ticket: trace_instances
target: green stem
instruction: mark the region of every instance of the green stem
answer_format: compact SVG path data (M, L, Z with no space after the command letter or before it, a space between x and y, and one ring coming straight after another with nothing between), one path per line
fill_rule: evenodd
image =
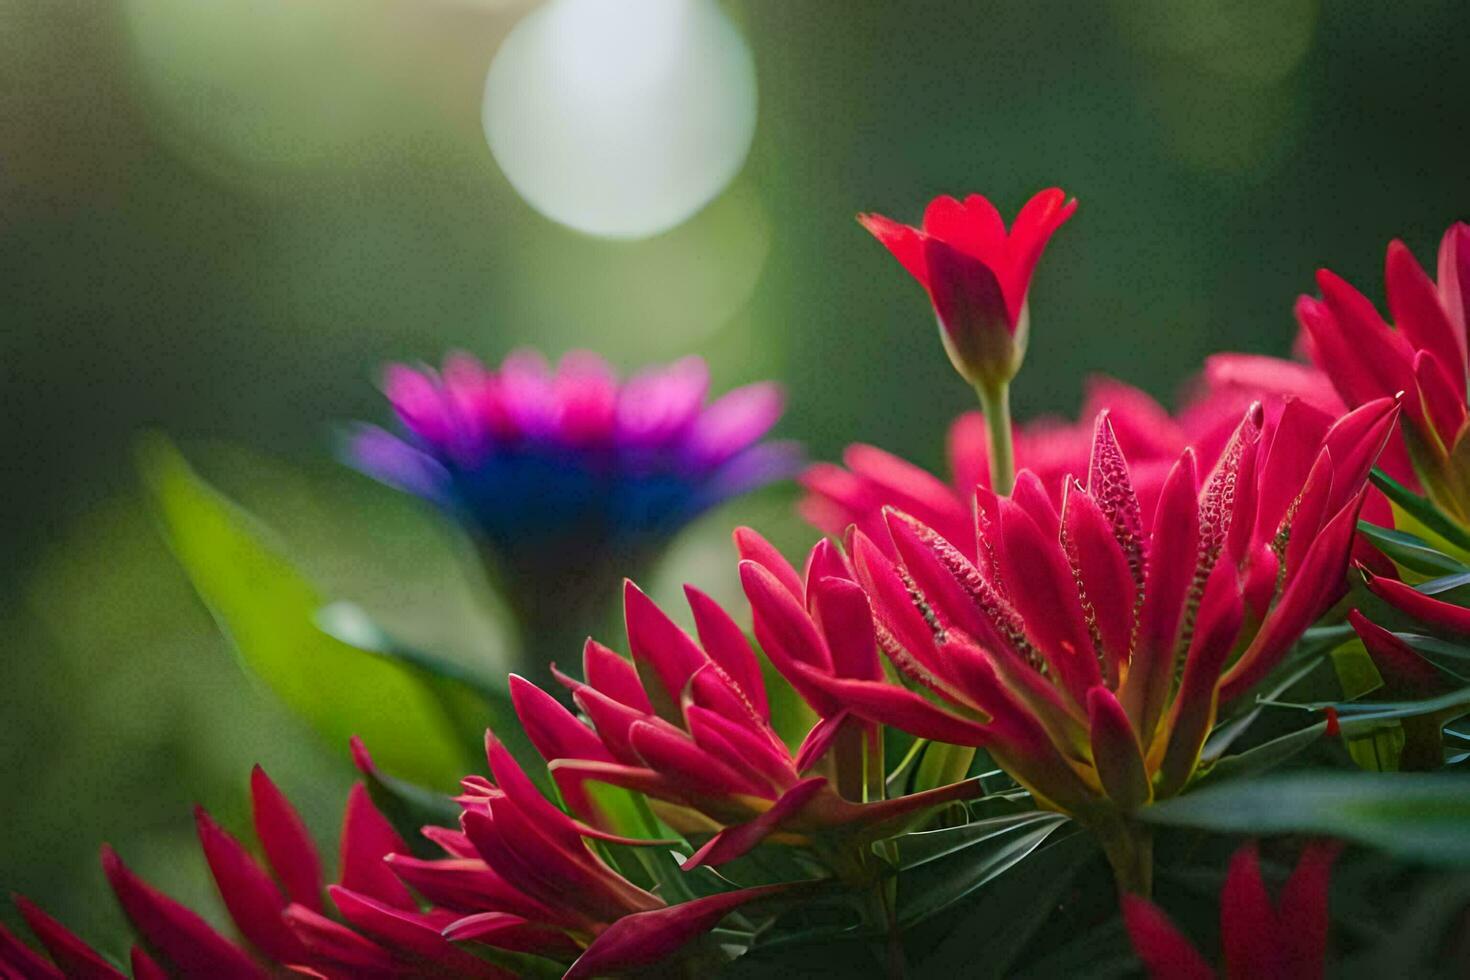
M999 495L1010 495L1014 484L1015 467L1008 382L979 382L975 386L987 427L991 489Z
M1114 872L1115 880L1120 892L1134 894L1146 898L1151 895L1153 858L1152 833L1148 827L1124 816L1096 828L1105 853Z

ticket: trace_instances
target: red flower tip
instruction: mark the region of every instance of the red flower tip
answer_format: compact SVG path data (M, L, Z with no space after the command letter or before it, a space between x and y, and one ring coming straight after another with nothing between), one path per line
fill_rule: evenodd
M1326 717L1326 735L1330 738L1337 738L1341 736L1341 728L1339 714L1335 707L1331 706L1324 707L1324 713Z
M1014 376L1025 353L1027 328L1026 301L1033 270L1052 234L1069 218L1077 206L1059 188L1048 188L1030 198L1008 230L994 205L982 195L971 194L962 201L946 195L934 198L926 208L921 228L910 227L877 214L859 214L859 220L928 291L941 327L946 350L959 373L973 384L1002 385Z

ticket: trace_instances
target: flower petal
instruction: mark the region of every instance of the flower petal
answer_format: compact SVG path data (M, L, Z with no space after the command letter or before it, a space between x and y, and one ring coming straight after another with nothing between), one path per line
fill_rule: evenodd
M751 901L779 894L792 888L792 884L782 883L717 894L674 905L622 917L601 933L565 974L564 980L576 980L624 972L655 964L671 956L686 944L711 929L731 911Z

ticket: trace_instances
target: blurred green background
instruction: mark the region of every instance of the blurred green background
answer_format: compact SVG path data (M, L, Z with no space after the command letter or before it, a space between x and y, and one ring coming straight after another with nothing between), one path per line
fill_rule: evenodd
M203 471L280 530L291 552L329 595L357 600L418 643L494 662L504 637L452 530L426 509L341 470L329 458L333 423L386 415L373 382L384 359L435 360L450 346L497 358L516 345L596 348L624 367L694 352L710 358L717 388L768 375L788 384L791 410L781 429L826 458L861 438L941 469L945 424L970 401L946 363L920 291L852 220L860 209L915 221L931 195L983 190L1009 215L1037 188L1058 183L1082 202L1041 266L1032 294L1033 342L1015 397L1019 416L1075 411L1086 374L1110 372L1167 398L1208 352L1227 347L1285 354L1293 337L1290 303L1324 264L1377 294L1384 244L1399 235L1426 259L1447 223L1470 213L1468 5L1450 0L1398 5L1300 0L983 3L733 2L724 5L752 52L760 94L754 144L735 182L689 221L648 240L609 243L543 219L517 195L487 148L480 115L486 71L507 31L534 5L520 0L0 0L0 581L0 887L27 893L111 951L124 935L95 862L103 838L164 889L212 908L188 810L196 800L243 829L248 766L261 761L330 841L351 773L241 673L159 540L129 458L134 435L151 426L176 436ZM662 597L687 578L723 596L734 592L727 528L753 521L793 550L810 536L789 513L789 487L726 507L688 532L652 587Z

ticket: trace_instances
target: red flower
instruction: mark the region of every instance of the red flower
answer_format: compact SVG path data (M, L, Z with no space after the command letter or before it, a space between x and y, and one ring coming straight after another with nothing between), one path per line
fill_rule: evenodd
M1132 482L1144 513L1152 512L1167 473L1185 447L1193 447L1200 468L1213 467L1245 409L1254 401L1262 401L1266 427L1274 425L1288 401L1298 401L1297 413L1312 414L1323 429L1346 410L1325 380L1311 368L1267 358L1217 354L1191 386L1192 395L1174 415L1146 393L1117 379L1101 376L1089 380L1078 421L1044 417L1016 427L1014 439L1017 466L1033 471L1054 504L1060 505L1066 477L1087 472L1093 441L1093 419L1106 410L1118 447L1128 460ZM891 555L883 508L893 507L933 528L973 560L974 537L971 500L976 487L990 488L986 426L979 412L968 412L955 419L947 441L953 479L948 483L909 462L873 446L856 443L845 452L842 466L821 462L808 467L800 481L806 493L799 506L803 515L823 532L839 536L854 524ZM1273 370L1281 365L1295 375Z
M860 740L877 738L875 729L803 677L793 685L821 717L794 754L774 731L757 659L738 624L711 599L691 587L685 587L700 641L689 636L631 582L625 589L625 614L632 663L592 639L584 648L583 682L559 673L592 729L532 683L512 675L511 690L517 712L570 807L595 824L602 818L584 785L590 780L620 786L649 796L659 817L679 833L710 836L684 867L721 864L743 855L767 838L795 846L809 845L816 835L845 839L856 850L940 805L981 794L973 780L885 801L882 773L865 771L861 759L882 760L875 742L865 754ZM866 596L842 569L819 564L812 613L797 596L808 592L795 572L763 540L742 529L736 536L744 554L762 558L741 563L747 588L772 593L756 612L756 634L768 656L784 671L795 674L788 663L798 660L869 679L882 676ZM834 759L836 747L856 738L856 769Z
M948 196L935 197L926 208L921 229L874 214L859 215L859 220L927 290L940 324L945 348L958 372L974 385L1007 383L1017 372L1025 352L1027 333L1027 295L1033 271L1051 235L1075 212L1075 199L1068 201L1060 189L1052 188L1036 194L1021 210L1008 232L998 211L985 197L973 193L962 202Z
M1341 848L1333 843L1308 844L1283 890L1278 904L1274 908L1262 877L1256 845L1247 843L1233 857L1221 896L1221 934L1225 962L1223 974L1227 980L1310 980L1324 976L1328 929L1328 894L1331 868ZM1216 974L1206 959L1157 906L1143 898L1127 894L1122 898L1125 923L1135 950L1154 980L1211 980Z
M108 847L103 850L103 868L129 921L163 965L136 947L132 955L133 977L148 980L173 975L261 980L288 971L333 980L446 976L508 980L516 974L460 948L459 943L479 944L568 964L568 977L639 968L671 956L738 906L791 889L789 884L731 891L675 906L622 878L585 844L583 834L620 840L582 825L546 800L497 741L489 737L486 748L495 781L466 777L461 829L428 826L422 833L448 854L439 860L417 858L358 783L350 793L342 829L339 883L324 887L319 855L296 810L257 766L252 778L254 826L265 856L264 866L202 809L195 811L199 839L228 914L248 946L238 945L217 933L203 918L137 877ZM125 977L86 944L27 900L17 896L17 907L49 955L49 961L0 927L0 975L36 980ZM367 752L356 742L353 751L365 774L378 778Z
M1385 275L1388 304L1394 325L1388 325L1368 297L1325 268L1317 276L1321 298L1302 296L1295 309L1309 355L1350 407L1405 391L1406 434L1415 469L1433 498L1463 522L1470 522L1470 490L1453 462L1467 427L1467 306L1470 302L1470 225L1458 222L1445 233L1439 251L1438 284L1431 280L1402 242L1394 240L1387 250Z
M877 680L843 677L798 664L799 673L853 711L935 741L983 747L1044 804L1092 822L1181 790L1193 774L1219 702L1241 695L1259 681L1344 587L1343 574L1368 473L1397 416L1395 401L1383 398L1327 426L1320 414L1294 401L1267 430L1259 405L1246 412L1213 468L1200 480L1193 451L1186 448L1167 474L1151 512L1142 507L1107 414L1098 419L1086 486L1072 478L1057 509L1035 475L1023 471L1010 498L979 490L977 546L963 551L935 530L894 509L884 513L894 559L860 530L849 535L849 550L857 578L869 594L884 649L898 670L929 695Z

